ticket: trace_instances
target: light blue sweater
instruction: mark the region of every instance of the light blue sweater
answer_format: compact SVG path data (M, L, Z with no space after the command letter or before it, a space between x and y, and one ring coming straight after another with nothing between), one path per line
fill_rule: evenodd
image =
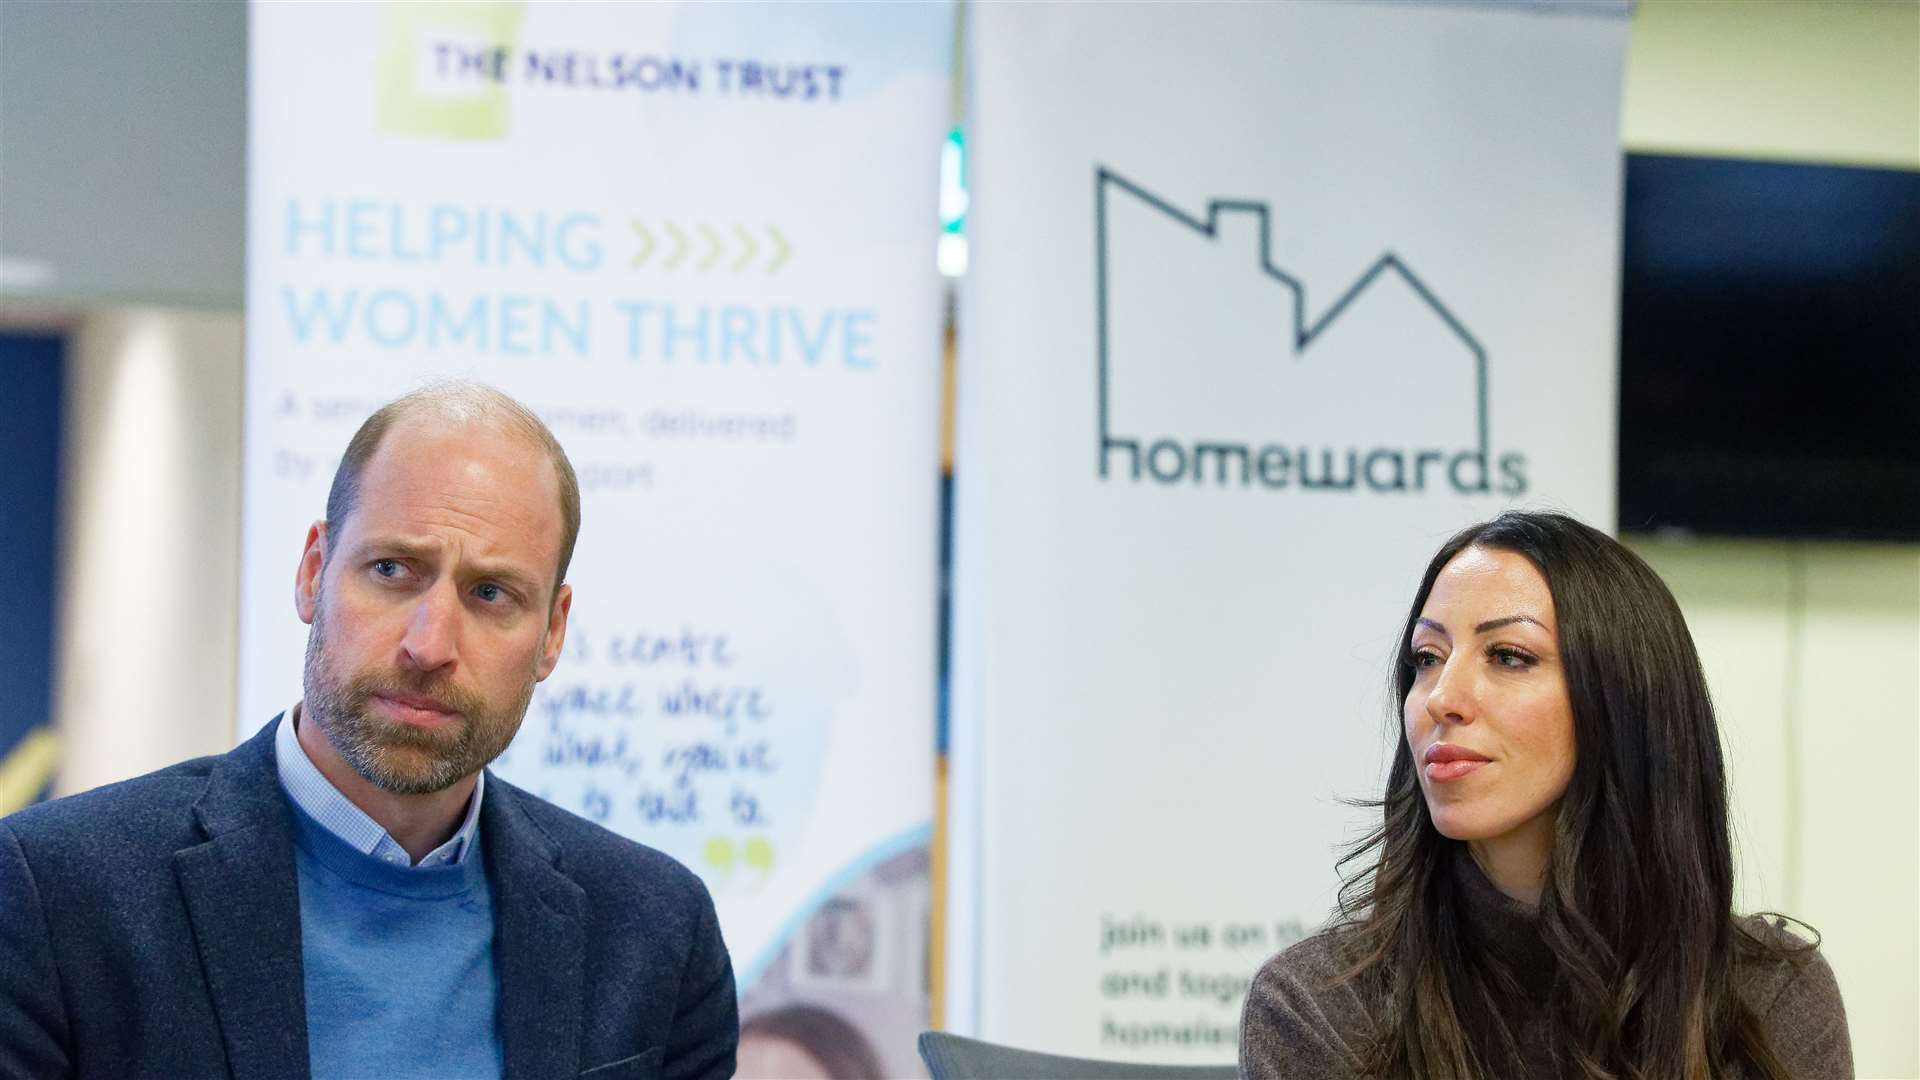
M478 852L455 866L400 868L360 853L321 826L290 800L294 810L309 1054L313 1080L360 1078L490 1078L502 1075L502 1052L496 1024L497 986L493 960L494 923L484 863Z

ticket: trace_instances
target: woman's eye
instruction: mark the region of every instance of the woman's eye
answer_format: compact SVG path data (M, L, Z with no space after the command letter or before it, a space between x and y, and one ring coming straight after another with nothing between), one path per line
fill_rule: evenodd
M1437 666L1441 661L1437 653L1430 651L1419 651L1412 655L1412 666L1417 670Z
M1495 663L1500 666L1510 668L1524 668L1532 666L1534 658L1526 653L1509 648L1493 650L1493 658Z

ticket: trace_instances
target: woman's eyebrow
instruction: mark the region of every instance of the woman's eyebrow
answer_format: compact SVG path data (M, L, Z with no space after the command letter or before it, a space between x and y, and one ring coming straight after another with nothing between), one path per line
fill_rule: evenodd
M1416 625L1428 628L1451 640L1451 634L1444 625L1432 619L1422 616L1417 618Z
M1538 620L1530 616L1522 614L1516 614L1479 623L1473 628L1476 634L1483 633L1506 626L1522 622L1531 623L1539 627L1544 631L1549 629Z

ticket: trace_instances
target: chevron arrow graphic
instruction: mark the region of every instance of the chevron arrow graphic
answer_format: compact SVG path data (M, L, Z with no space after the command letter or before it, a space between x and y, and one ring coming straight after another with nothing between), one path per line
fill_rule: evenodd
M674 247L662 267L669 271L676 269L687 253L687 238L683 231L673 222L667 221L664 226Z
M703 273L708 271L712 268L723 252L722 242L711 226L703 222L699 225L699 229L707 244L707 250L698 267L699 271Z
M731 267L731 272L738 274L749 265L757 253L757 247L750 233L740 224L735 223L734 229L743 250L741 254Z
M766 228L774 248L774 253L770 258L767 268L767 273L771 274L776 273L783 267L791 252L791 248L782 234L776 226L769 224Z
M643 222L636 219L630 222L632 228L638 237L639 246L630 263L630 267L637 268L645 264L655 250L657 243L651 231L647 229Z

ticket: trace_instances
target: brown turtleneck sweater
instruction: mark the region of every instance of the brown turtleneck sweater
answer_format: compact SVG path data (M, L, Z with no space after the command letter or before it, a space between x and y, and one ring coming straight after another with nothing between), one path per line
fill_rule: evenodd
M1354 987L1337 982L1341 964L1336 952L1338 929L1311 936L1268 960L1257 974L1245 1002L1240 1032L1240 1071L1246 1080L1318 1080L1361 1076L1359 1054L1371 1021ZM1765 1027L1775 1050L1795 1077L1816 1080L1853 1077L1850 1039L1841 998L1829 964L1814 950L1795 960L1746 961L1734 971L1736 991ZM1530 998L1510 1020L1530 1077L1552 1077L1556 1072L1544 1006L1557 963L1539 935L1533 909L1501 893L1463 851L1452 867L1472 940L1497 954L1520 976ZM1740 920L1755 935L1786 943L1800 940L1755 916Z

